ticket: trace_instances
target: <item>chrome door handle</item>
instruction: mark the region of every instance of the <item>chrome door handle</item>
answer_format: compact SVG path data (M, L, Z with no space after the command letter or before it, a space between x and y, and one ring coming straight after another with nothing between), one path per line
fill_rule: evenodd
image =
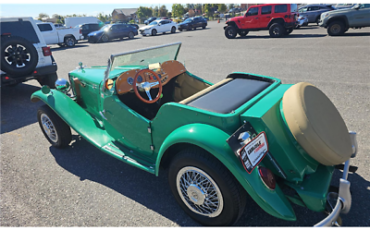
M107 120L107 119L104 115L103 113L105 113L105 110L101 111L99 113L103 119Z

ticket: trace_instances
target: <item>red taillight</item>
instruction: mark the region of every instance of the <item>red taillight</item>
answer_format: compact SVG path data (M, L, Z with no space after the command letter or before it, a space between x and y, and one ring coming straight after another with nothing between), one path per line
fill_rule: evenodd
M12 34L10 33L4 33L1 35L6 36L10 36Z
M5 76L5 80L9 80L10 78L7 76Z
M82 29L80 27L79 32L81 35L82 33Z
M265 185L269 188L273 190L275 189L276 185L276 181L272 172L267 168L259 166L258 171L261 178Z
M36 74L37 74L37 73L36 69L33 73Z
M50 47L42 47L44 57L45 56L50 56L51 55L51 51Z

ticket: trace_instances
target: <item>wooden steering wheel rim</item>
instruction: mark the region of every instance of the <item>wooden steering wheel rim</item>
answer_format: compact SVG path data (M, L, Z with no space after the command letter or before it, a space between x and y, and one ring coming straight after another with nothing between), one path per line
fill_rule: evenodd
M159 99L162 93L162 84L160 79L158 75L153 71L149 69L142 69L136 74L134 78L133 85L134 91L136 95L139 99L145 103L151 104L157 102ZM137 86L136 87L138 76L143 72L147 72L152 73L159 83L159 91L156 97L152 100L147 100L142 97L139 92Z

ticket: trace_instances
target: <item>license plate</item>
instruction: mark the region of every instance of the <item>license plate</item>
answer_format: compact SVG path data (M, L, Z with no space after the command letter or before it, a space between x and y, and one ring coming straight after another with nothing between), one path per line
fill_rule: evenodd
M261 132L261 133L248 143L242 148L241 149L239 153L240 160L242 161L244 167L249 174L253 171L256 166L260 163L267 153L268 151L268 144L265 132Z

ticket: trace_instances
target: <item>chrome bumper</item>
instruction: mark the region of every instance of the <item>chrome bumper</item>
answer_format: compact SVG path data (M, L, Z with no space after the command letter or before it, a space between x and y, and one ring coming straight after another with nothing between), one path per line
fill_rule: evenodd
M350 159L346 161L343 169L343 173L342 178L340 178L339 192L336 204L331 213L324 219L315 225L315 227L322 227L329 226L338 225L337 220L341 212L342 213L346 214L350 211L352 200L350 190L350 183L347 179L350 165ZM356 137L356 132L350 132L349 134L351 139L352 145L352 150L353 152L351 158L352 158L356 157L358 149Z

